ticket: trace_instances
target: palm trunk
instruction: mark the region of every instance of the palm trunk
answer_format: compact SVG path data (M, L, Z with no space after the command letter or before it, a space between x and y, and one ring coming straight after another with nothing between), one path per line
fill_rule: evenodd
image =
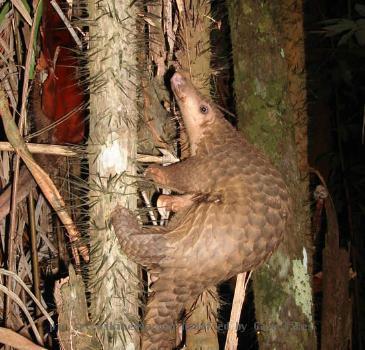
M136 52L135 43L136 27L134 6L130 7L130 1L111 2L107 0L103 0L89 4L90 26L90 49L89 53L90 85L90 97L89 178L90 190L89 194L90 204L90 236L91 258L89 270L90 313L105 349L139 349L139 337L133 326L138 320L137 291L137 266L126 258L122 252L110 224L110 215L116 204L121 204L133 210L136 206L135 190L130 186L131 181L124 175L136 173L132 162L136 157L136 130L137 118L136 99Z
M253 274L257 325L260 349L296 349L316 349L316 343L313 318L313 304L311 282L312 245L310 232L308 198L307 133L306 95L304 58L302 4L300 0L285 0L278 2L270 2L251 0L243 2L236 0L227 2L232 36L234 71L234 86L239 126L250 140L261 148L284 174L294 200L293 225L280 248L266 264Z

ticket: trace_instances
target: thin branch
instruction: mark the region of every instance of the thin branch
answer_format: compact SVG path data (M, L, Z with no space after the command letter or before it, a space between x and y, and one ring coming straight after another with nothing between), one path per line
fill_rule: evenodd
M26 306L18 296L13 292L4 286L0 284L0 290L13 300L21 308L28 320L31 326L35 336L39 344L43 344L43 341L40 336L37 328L29 312L28 311Z
M77 147L71 146L54 145L50 144L45 144L27 143L27 147L32 154L45 154L58 156L75 157L82 155L82 152L77 151ZM14 150L13 146L8 142L0 142L0 151L6 151L13 152Z
M151 219L153 225L158 225L157 220L157 219L154 212L150 201L145 191L141 191L142 197L143 197L145 206L148 210L149 215Z
M76 43L80 50L82 50L82 45L81 41L77 35L71 24L62 11L60 7L55 0L52 0L50 3L56 11L57 13L64 23L70 34Z
M56 145L48 144L26 143L26 144L31 154L45 154L58 156L75 157L85 156L86 150L83 146L72 146ZM162 164L173 163L179 161L176 157L173 156L170 152L166 150L161 148L160 150L163 156L157 156L145 154L137 154L137 161L145 163L155 163ZM14 147L8 142L0 141L0 151L5 151L14 152Z
M28 197L28 205L30 237L31 239L31 255L33 283L33 287L35 295L37 300L41 300L40 272L37 245L37 235L35 213L35 206L34 202L33 193L31 192ZM41 309L36 307L35 314L37 318L40 315ZM41 335L43 335L43 329L42 324L38 324L38 328Z
M56 327L53 320L41 303L26 285L22 279L16 274L13 272L5 270L7 269L0 268L0 274L13 277L24 289L26 292L33 300L37 305L46 318L49 322L52 327Z
M225 350L236 350L238 342L237 331L243 304L245 298L247 285L249 280L250 280L251 272L245 272L237 275L236 285L235 290L231 313L225 347Z

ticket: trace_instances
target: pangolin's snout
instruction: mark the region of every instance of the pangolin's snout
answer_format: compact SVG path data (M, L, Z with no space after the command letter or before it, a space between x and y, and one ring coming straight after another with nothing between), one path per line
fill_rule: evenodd
M186 86L186 81L185 77L181 74L177 72L172 76L171 80L171 86L174 93L178 98L183 98L182 94L185 84Z

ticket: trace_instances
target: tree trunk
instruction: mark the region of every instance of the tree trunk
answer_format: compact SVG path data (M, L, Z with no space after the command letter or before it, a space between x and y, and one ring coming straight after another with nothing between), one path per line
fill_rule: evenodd
M279 2L270 2L253 0L245 1L227 1L232 39L234 70L234 86L239 127L253 143L265 152L284 175L293 198L293 219L292 225L279 249L270 260L255 272L253 277L256 315L260 349L316 349L316 341L313 318L313 305L311 283L312 243L310 234L308 196L308 191L306 89L305 85L302 4L300 0L283 0Z
M350 260L348 251L340 247L339 230L337 219L337 214L331 198L327 197L325 200L325 204L327 223L327 230L325 240L325 247L323 250L323 290L321 320L321 350L333 349L344 350L351 348L352 308L351 299L349 293L349 272Z
M90 96L89 179L90 190L89 194L90 206L90 237L91 259L89 269L90 312L105 349L139 349L139 334L132 328L138 321L137 290L137 266L126 258L120 248L110 222L110 215L116 204L122 204L132 210L136 208L135 190L131 185L132 180L125 175L136 173L132 162L136 157L137 94L135 34L136 36L135 8L126 0L114 2L104 0L97 2L89 2L90 28L90 49L89 53L90 85Z

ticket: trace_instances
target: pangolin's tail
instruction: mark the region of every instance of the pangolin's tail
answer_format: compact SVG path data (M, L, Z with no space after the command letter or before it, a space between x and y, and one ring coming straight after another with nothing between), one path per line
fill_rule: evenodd
M187 299L189 299L190 293L187 293L187 290L178 288L171 280L159 277L161 278L153 285L154 294L149 298L144 319L142 334L142 350L170 350L175 348L179 344L176 344L176 337L178 326L178 322L185 305Z
M166 241L163 234L163 228L151 229L142 229L135 216L132 212L122 206L118 206L113 212L111 216L111 220L117 237L122 249L129 258L140 264L151 268L154 265L158 264L160 260L164 257L167 252Z

